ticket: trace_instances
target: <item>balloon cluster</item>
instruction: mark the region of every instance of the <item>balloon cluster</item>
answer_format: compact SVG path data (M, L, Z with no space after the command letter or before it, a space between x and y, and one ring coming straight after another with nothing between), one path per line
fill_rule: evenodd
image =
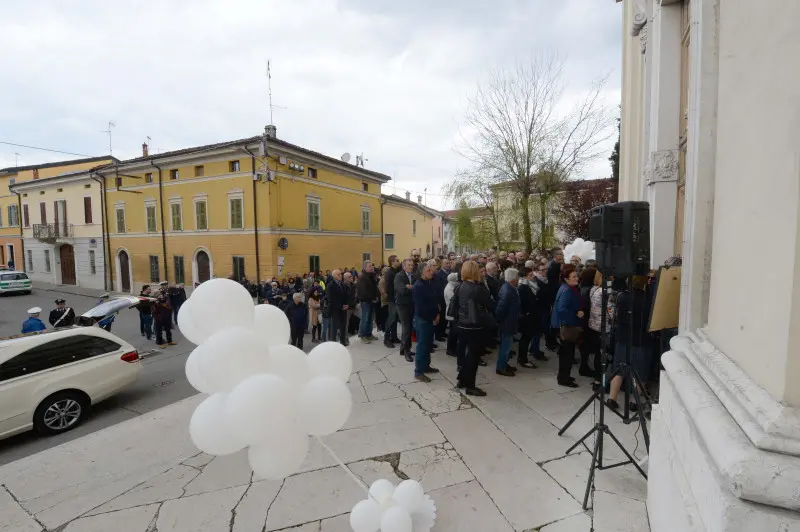
M586 241L582 238L578 238L573 242L565 247L564 252L565 261L569 262L572 256L578 255L583 263L590 259L595 259L595 244L591 241Z
M414 480L405 480L396 487L388 480L381 479L376 481L370 486L367 499L361 501L355 505L350 514L350 525L354 532L429 532L434 524L436 516L436 507L430 496L426 495L420 483Z
M267 479L280 479L297 472L309 452L309 435L320 436L334 433L345 424L352 410L352 395L346 383L352 370L352 360L347 348L338 343L328 342L320 344L308 354L289 344L290 326L287 316L274 305L254 305L250 294L240 284L228 279L213 279L200 285L180 308L178 322L182 334L197 346L186 361L186 377L194 389L211 395L196 408L189 425L190 438L200 450L212 455L227 455L248 447L249 463L256 474Z

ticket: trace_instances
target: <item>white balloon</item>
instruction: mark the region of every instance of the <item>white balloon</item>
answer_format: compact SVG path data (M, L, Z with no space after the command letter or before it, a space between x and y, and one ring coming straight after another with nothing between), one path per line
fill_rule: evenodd
M297 393L307 384L311 377L311 372L307 355L297 347L286 344L284 345L271 346L269 349L269 372L284 378Z
M308 356L308 361L311 367L312 374L316 376L332 376L337 378L344 382L348 381L352 372L353 365L351 356L348 349L339 342L324 342L312 349Z
M247 290L240 284L230 279L213 279L203 283L196 288L187 302L191 302L191 329L197 337L193 342L202 342L214 334L228 327L237 326L251 328L254 322L254 307L252 298Z
M199 348L195 348L186 360L185 371L188 382L199 392L208 393L213 393L213 388L208 383L202 374L199 365L200 354L197 353Z
M260 336L265 344L270 346L277 345L285 345L290 343L290 326L289 321L284 312L280 310L277 306L266 304L255 305L254 312L254 328Z
M246 378L231 391L228 397L224 411L230 426L236 432L240 439L251 445L263 444L273 436L292 429L295 411L294 396L288 383L278 376L270 374L258 374Z
M418 481L409 479L402 482L396 487L393 494L393 498L396 503L404 507L410 514L416 511L420 508L424 500L424 490L422 486Z
M394 490L394 486L388 479L378 479L372 483L369 489L369 494L376 502L382 506L386 506L391 505L392 497Z
M337 378L329 376L324 376L311 379L300 392L299 399L299 419L306 431L311 435L320 436L331 434L340 429L347 421L351 413L353 404L352 393L346 384Z
M178 314L178 328L183 337L195 344L198 345L205 339L205 336L197 332L193 323L192 312L193 307L191 297L182 305Z
M252 329L241 327L230 327L216 333L195 349L199 373L214 392L226 392L231 390L243 380L249 376L263 372L265 359L269 356L269 352Z
M385 510L381 520L381 532L412 532L412 520L408 511L401 506L393 506Z
M350 525L354 532L376 532L380 529L382 513L382 510L376 502L368 498L357 503L350 512Z
M291 430L286 430L272 437L266 444L250 446L248 450L249 463L255 474L262 478L272 480L282 479L296 472L304 462L309 448L309 438L294 426Z
M245 445L230 428L224 413L226 394L217 393L204 400L196 409L191 418L189 425L189 433L194 444L203 452L213 455L225 455L234 453L242 449Z

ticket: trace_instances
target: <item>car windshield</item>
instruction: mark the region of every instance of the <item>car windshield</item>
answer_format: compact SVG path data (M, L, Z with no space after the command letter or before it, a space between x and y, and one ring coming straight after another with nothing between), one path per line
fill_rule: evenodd
M133 296L124 296L104 301L86 312L81 316L91 318L103 318L109 315L131 307L139 303L140 298Z
M24 273L5 273L0 275L0 281L8 281L23 280L27 280L28 276Z

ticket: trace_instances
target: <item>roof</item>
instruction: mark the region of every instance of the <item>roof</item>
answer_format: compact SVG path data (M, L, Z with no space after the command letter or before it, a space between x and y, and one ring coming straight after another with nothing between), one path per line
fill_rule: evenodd
M587 183L594 184L603 181L608 181L610 187L613 183L614 179L609 177L607 178L577 179L565 181L564 188L570 190L582 190L588 188L583 184ZM511 187L512 181L505 181L492 185L490 188L494 189L499 188L507 188Z
M475 207L471 208L465 208L470 217L481 216L487 216L491 215L490 209L486 207ZM455 209L453 210L449 210L442 212L446 217L456 219L459 215L462 209Z
M120 160L110 155L102 155L104 156L99 156L80 159L67 160L33 165L10 167L0 169L0 173L17 173L21 171L71 165L111 160L117 162Z
M408 205L416 208L433 217L443 217L444 213L436 210L418 202L414 202L414 201L403 198L394 194L391 195L381 194L382 198L388 201L391 201L395 203Z
M105 167L107 165L102 165L90 169L78 170L57 175L45 178L39 178L25 181L9 185L9 190L15 191L27 189L35 189L54 182L64 180L71 177L86 176L88 179L93 169Z
M250 137L181 149L124 160L119 164L124 164L144 162L183 155L188 155L223 148L256 143L262 141L262 135ZM384 182L391 180L390 176L358 166L345 163L339 159L322 154L285 141L275 137L269 137L268 142L268 146L273 146L297 151L312 157L318 158L336 165L340 167L344 165L350 167L359 173L365 174L377 180Z

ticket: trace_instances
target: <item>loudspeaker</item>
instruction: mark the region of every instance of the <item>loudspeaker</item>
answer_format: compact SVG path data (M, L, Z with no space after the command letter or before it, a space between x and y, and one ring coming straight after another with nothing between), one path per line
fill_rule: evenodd
M590 212L589 237L595 244L596 258L599 270L605 274L620 277L626 277L632 275L645 275L649 270L650 265L649 218L649 204L645 202L633 202L629 201L595 207Z

